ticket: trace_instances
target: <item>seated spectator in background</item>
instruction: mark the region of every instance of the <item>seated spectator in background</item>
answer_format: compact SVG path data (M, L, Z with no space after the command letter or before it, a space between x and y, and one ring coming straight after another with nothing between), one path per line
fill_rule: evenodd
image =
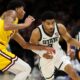
M76 21L75 19L75 27L74 25L70 33L72 37L79 41L80 43L80 20L79 17ZM68 43L68 53L71 53L71 49L72 50L74 50L76 54L75 55L80 63L80 48L79 47L75 47L73 45L70 45ZM74 47L70 47L72 46ZM74 51L72 51L72 52L73 52Z

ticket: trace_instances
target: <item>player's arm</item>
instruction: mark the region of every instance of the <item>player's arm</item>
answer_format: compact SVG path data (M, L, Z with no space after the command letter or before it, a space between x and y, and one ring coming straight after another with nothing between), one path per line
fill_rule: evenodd
M29 43L30 42L32 44L38 45L39 46L40 34L40 32L38 28L37 28L35 29L34 29L31 35ZM40 49L41 48L40 50L45 50L48 48L52 48L51 47L47 47L47 46L40 45Z
M13 39L22 47L25 49L25 46L27 43L24 39L18 32L19 31L17 31L12 38Z
M16 35L15 33L13 37L12 37L19 45L25 49L28 49L33 50L31 49L36 50L48 50L47 48L39 45L29 43L24 40L22 36L18 33L16 33ZM50 49L49 50L54 50L52 48Z
M29 26L30 26L30 25L35 19L31 16L29 16L26 18L24 23L17 24L13 24L13 23L16 19L16 15L17 15L15 11L11 10L7 12L6 12L3 19L4 19L4 29L7 30L16 30L25 28Z
M30 43L38 45L39 44L40 36L40 32L38 28L34 29L31 35L30 39ZM47 53L42 53L44 58L49 59L50 59L54 56L50 55L50 54L56 51L53 49L53 48L45 46L41 46L42 49L47 51ZM34 52L36 53L35 50ZM39 54L38 52L37 54ZM40 54L41 54L41 53L40 52Z
M46 50L51 49L52 52L53 49L46 46L39 45L40 35L39 29L37 28L35 29L34 29L31 35L30 39L30 43L33 44L37 45L39 46L35 48L40 48L36 50Z
M78 47L80 47L80 43L75 39L71 37L71 36L67 31L64 25L60 24L58 24L59 30L59 31L61 35L65 40L68 44Z
M17 32L18 33L14 34L15 35L11 38L13 39L22 47L25 49L31 49L29 50L33 49L37 49L35 50L40 49L42 49L36 45L32 44L29 43L25 41L23 37Z
M38 28L34 29L31 35L30 39L30 43L37 44L39 44L40 37L40 33Z

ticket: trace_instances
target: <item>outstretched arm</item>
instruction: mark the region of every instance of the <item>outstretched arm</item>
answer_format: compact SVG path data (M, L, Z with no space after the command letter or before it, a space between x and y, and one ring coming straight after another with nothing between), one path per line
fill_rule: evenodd
M4 29L7 30L16 30L25 28L30 26L31 24L35 19L31 16L29 16L26 18L24 23L16 24L12 23L16 20L16 17L17 15L15 11L11 10L9 11L8 11L2 15L4 17L2 17L4 20Z
M19 45L25 49L28 49L33 50L31 49L36 50L49 50L54 51L51 47L50 49L45 46L43 46L31 43L26 42L23 38L19 33L16 33L13 37L13 38Z
M44 52L38 53L41 51L36 52L37 51L32 51L34 52L37 54L41 54L44 58L48 59L52 59L53 57L52 53L56 54L55 53L55 50L53 48L46 46L45 49L43 47L45 46L42 46L43 49L47 51L48 52ZM34 29L31 35L30 42L30 43L38 45L39 43L40 37L40 33L38 28Z
M80 44L76 39L72 38L68 32L67 31L64 25L60 24L58 24L59 30L59 31L61 35L65 40L68 44L75 46L80 48Z

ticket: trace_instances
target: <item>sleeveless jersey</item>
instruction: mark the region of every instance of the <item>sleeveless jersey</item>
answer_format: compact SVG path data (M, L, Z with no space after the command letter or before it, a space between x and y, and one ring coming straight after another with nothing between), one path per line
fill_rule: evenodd
M38 26L39 29L41 34L41 40L39 42L40 45L46 45L52 47L57 50L57 49L61 48L59 44L60 33L59 35L59 33L57 24L55 22L54 27L54 31L52 36L47 35L46 32L45 32L43 27L41 26L43 25Z
M58 29L58 25L56 23L52 26L54 26L54 30L52 36L49 36L45 31L42 25L40 25L38 26L41 36L41 38L39 42L40 45L44 45L48 46L53 47L55 51L55 56L53 53L54 58L53 59L55 58L56 61L57 58L61 58L61 56L65 55L65 52L64 52L59 44L60 34ZM37 53L41 56L39 57L44 57L41 55L43 55L45 51L37 51Z
M17 56L9 51L7 49L8 44L11 37L15 32L15 30L11 30L5 31L4 28L4 20L2 19L0 19L0 70L5 71L6 70L14 64L17 59ZM14 24L17 24L18 23L18 19L16 17L16 21L15 19Z
M12 30L14 31L10 30L6 31L4 29L4 20L2 19L0 19L0 43L1 43L7 47L9 41L11 37L14 33L16 31ZM18 23L18 19L16 17L16 21L15 19L14 24L17 24Z

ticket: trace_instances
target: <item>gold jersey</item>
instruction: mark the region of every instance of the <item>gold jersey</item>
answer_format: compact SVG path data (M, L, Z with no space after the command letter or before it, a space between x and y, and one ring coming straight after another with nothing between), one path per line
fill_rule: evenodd
M0 70L5 71L6 70L14 64L17 59L16 55L15 55L9 51L7 50L7 46L11 37L15 32L15 30L7 30L9 31L4 30L4 20L2 19L0 19ZM14 22L14 24L17 24L18 23L18 19L17 18Z
M6 46L6 48L11 37L14 33L15 31L14 30L10 30L6 31L4 29L4 20L2 19L0 19L0 43L4 44ZM14 24L17 24L18 23L18 19L17 18L14 22Z

